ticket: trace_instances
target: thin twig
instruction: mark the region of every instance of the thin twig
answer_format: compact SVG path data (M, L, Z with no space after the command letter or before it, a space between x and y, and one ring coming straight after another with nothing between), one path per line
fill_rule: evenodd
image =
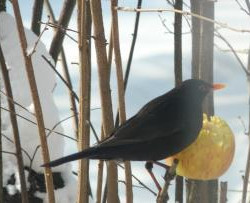
M96 140L98 141L96 142L100 142L100 140L94 127L92 123L88 121L86 122L89 124L92 131Z
M2 150L1 152L0 150L0 153L3 153L12 155L17 156L17 154L13 152L6 151Z
M221 182L220 185L220 203L226 203L227 201L227 182Z
M240 9L241 10L247 14L248 15L250 15L249 11L247 11L239 1L240 0L235 0L238 5Z
M78 41L73 37L67 33L64 34L70 39L77 44L78 44Z
M69 116L65 118L56 123L49 132L46 136L47 136L47 140L48 138L51 134L52 133L54 132L54 129L62 123L73 117L74 116ZM36 154L38 150L41 146L42 145L37 145L36 149L35 149L31 159L30 166L31 169L32 167L32 165L35 158ZM71 137L67 136L67 138L73 139L73 141L77 141L77 140ZM64 135L63 137L65 137Z
M8 98L8 95L7 97L5 92L4 94L4 92L0 90L1 93L5 95L10 101L19 106L30 114L34 116L35 115L26 108L17 102L10 98ZM61 135L72 140L77 141L76 139L71 137L67 135L53 130L46 127L45 128L45 129L51 132L55 133L59 135ZM37 123L17 113L15 113L15 115L35 125L37 125ZM91 121L88 121L88 123L90 126L93 133L96 138L98 138L98 136ZM91 108L91 111L98 110L101 108L97 107L95 108ZM2 109L6 111L11 112L10 110L3 107L0 107ZM67 117L66 119L72 118L74 115ZM13 111L12 113L14 113Z
M249 183L250 167L250 79L249 75L246 74L248 82L248 102L249 110L248 114L249 119L248 128L248 136L249 144L248 148L247 161L246 165L245 174L243 180L243 186L242 199L242 203L246 203L247 197L247 192ZM249 49L248 58L247 70L249 73L250 69L250 47Z
M245 0L246 6L247 4L248 12L249 14L250 12L250 1L249 0Z
M74 33L78 33L79 32L73 29L67 28L66 28L55 23L49 22L50 23L39 22L40 24L44 24L48 26L49 27L56 29L60 29L63 33L63 34L69 38L73 41L78 44L78 42L74 37L67 33L67 31L74 32Z
M8 141L12 143L13 145L14 143L14 141L9 138L9 137L2 133L1 132L1 136L4 138ZM25 149L21 148L21 149L28 158L31 162L31 157L27 151Z
M0 91L9 101L18 106L30 114L34 116L36 115L28 110L30 109L28 109L19 103L14 100L14 99L9 97L4 91L0 90Z
M216 21L210 18L187 11L184 11L176 9L164 9L160 8L152 9L140 9L125 7L117 7L116 9L120 11L129 12L172 12L179 13L183 15L191 16L199 19L202 20L212 23L219 26L219 27L223 28L236 32L249 33L250 31L250 30L246 29L240 29L229 26L227 23L223 23L218 21Z
M45 26L42 31L39 35L35 43L34 44L33 48L31 50L27 50L27 56L30 57L36 52L36 49L39 43L41 38L44 33L44 32L48 30L48 26L46 23ZM50 19L48 15L48 23Z
M21 146L21 141L18 126L17 119L15 115L16 114L10 114L10 119L12 127L12 130L14 138L14 142L16 150L16 154L18 169L19 176L21 188L21 194L22 202L29 202L26 184L26 180L24 170L24 166L22 153ZM5 61L1 46L0 44L0 64L4 81L6 92L9 98L13 98L12 88L8 71ZM15 106L9 99L8 101L8 106L11 111L15 113Z
M227 52L231 53L233 51L230 49L224 49L220 47L220 46L215 43L214 42L214 47L218 49L219 51L227 53ZM237 53L244 54L248 54L248 49L237 49L239 50L235 49L233 50Z
M3 107L0 107L0 108L13 114L27 121L28 122L33 124L37 126L37 123L17 113L15 113L11 111L10 110ZM54 131L50 129L45 127L44 129L59 135L63 136L72 140L76 141L76 139L69 136L65 134L55 131Z
M239 63L241 68L245 73L248 77L250 74L248 69L247 71L247 69L236 52L235 51L231 44L230 44L226 38L221 35L218 31L215 31L215 36L219 38L229 47L236 59Z
M119 119L121 124L125 122L126 120L126 114L124 90L123 73L122 66L122 62L120 50L119 33L118 17L117 10L114 8L117 6L118 2L117 0L112 0L111 3L112 23L112 37L114 49L114 53L115 59L117 78L118 94L119 117ZM133 201L132 181L131 172L131 167L130 162L126 161L128 162L123 163L125 164L125 169L126 189L126 202L128 203L132 203Z
M71 80L68 69L65 54L63 46L62 48L61 53L63 68L65 77L65 81L64 79L61 75L56 69L54 65L48 60L44 57L44 59L50 66L67 87L69 89L70 95L71 110L72 110L74 117L74 123L76 135L77 138L78 136L78 114L76 106L75 99L79 102L79 99L77 95L73 90L73 86L72 85ZM50 4L48 0L45 0L46 5L49 12L51 16L51 19L54 25L56 22L53 11ZM91 121L89 121L91 129L96 137L96 131L95 133L92 123L91 125ZM78 31L75 32L79 33Z
M79 124L78 116L78 112L75 99L73 94L72 91L69 90L70 108L74 116L73 123L75 135L76 139L78 136L78 122ZM66 59L64 47L62 45L62 51L61 49L60 55L63 71L64 77L70 89L73 89L73 85L72 84L69 70ZM49 0L44 0L47 10L51 18L52 23L56 23L56 19L52 8L50 3ZM55 28L54 31L56 31Z
M244 130L244 134L247 135L249 134L246 126L244 121L243 120L241 116L238 116L238 118L240 122L241 123Z
M156 193L145 184L138 178L134 175L132 173L132 177L138 182L138 184L142 185L140 186L144 188L153 194L155 196L157 196L157 193ZM119 164L117 164L120 168L125 169L123 165L122 167L122 165L118 163Z
M54 22L43 22L41 21L38 23L46 25L50 27L60 29L62 31L67 32L65 31L73 32L78 34L79 32L76 30L70 28L64 27L64 26Z
M130 73L131 67L134 51L135 46L137 38L139 26L140 18L140 12L137 12L136 15L134 29L133 33L132 37L133 36L130 49L127 65L125 73L124 82L124 90L126 91L127 86L128 82L129 75ZM142 4L142 0L138 0L137 7L137 9L140 9Z
M174 34L176 33L169 28L168 27L166 23L166 19L165 19L159 14L158 16L163 26L163 27L168 31L164 33ZM192 33L190 32L192 31L187 31L185 32L180 33L183 35Z
M47 59L43 54L42 57L49 65L54 71L56 74L62 81L70 91L73 95L74 97L77 101L78 102L79 102L79 98L75 92L69 84L56 69L54 65L53 65L49 59Z

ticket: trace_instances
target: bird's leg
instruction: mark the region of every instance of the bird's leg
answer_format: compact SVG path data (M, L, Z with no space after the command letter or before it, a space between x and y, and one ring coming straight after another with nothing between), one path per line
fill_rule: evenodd
M153 163L164 168L164 169L169 170L170 167L167 165L157 161L153 161Z
M162 188L161 187L154 174L152 171L153 167L153 162L147 161L145 165L145 167L147 170L149 174L153 180L158 190L161 191Z

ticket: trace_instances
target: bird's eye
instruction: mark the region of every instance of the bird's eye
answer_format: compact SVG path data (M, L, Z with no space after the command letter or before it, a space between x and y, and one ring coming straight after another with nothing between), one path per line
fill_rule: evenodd
M208 91L208 87L204 85L200 85L199 88L200 91L204 92Z

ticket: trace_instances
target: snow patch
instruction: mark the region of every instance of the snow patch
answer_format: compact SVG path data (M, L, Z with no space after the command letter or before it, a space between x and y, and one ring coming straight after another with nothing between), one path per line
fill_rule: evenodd
M23 150L23 155L24 165L29 167L34 153L38 147L37 153L36 153L32 162L31 168L38 173L43 173L43 168L39 167L43 162L40 144L40 140L38 130L36 123L36 119L34 115L34 106L30 91L29 82L26 73L24 60L20 45L15 21L12 16L4 12L0 12L0 41L6 62L8 65L9 74L12 87L13 95L14 100L23 107L16 106L17 119L20 137ZM40 100L43 112L45 127L61 133L63 133L62 126L57 124L60 120L58 111L53 98L53 90L56 84L56 79L55 74L48 64L41 56L45 56L48 60L53 61L43 43L39 41L36 47L36 51L31 55ZM63 175L65 183L65 187L55 191L56 202L75 202L76 192L76 181L71 172L71 164L66 164L58 167L53 168L53 172L61 172ZM6 186L9 193L13 195L20 190L19 174L18 173L16 159L14 155L10 154L3 154L3 160L4 170L3 174L4 180L4 186ZM65 143L63 137L48 130L46 132L50 155L52 160L63 156ZM3 150L10 152L15 152L15 147L13 143L13 134L8 111L1 110L3 121L2 133L6 136L3 140ZM33 46L37 42L38 38L32 31L25 29L25 33L28 45L28 50L33 50ZM1 105L8 110L7 100L2 94L1 99ZM8 180L14 173L16 181L14 185L7 185ZM0 86L2 91L5 93L3 81L1 76ZM46 197L46 193L41 193L37 192L37 196ZM26 178L28 177L26 172Z

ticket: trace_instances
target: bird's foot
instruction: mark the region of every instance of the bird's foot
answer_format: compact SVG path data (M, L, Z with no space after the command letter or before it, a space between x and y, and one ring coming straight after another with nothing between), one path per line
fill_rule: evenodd
M145 167L148 171L152 171L153 167L153 162L152 161L148 161L145 163Z
M145 168L146 168L148 172L155 184L159 192L162 190L162 189L153 172L152 173L153 166L153 162L149 161L147 163L146 161Z

